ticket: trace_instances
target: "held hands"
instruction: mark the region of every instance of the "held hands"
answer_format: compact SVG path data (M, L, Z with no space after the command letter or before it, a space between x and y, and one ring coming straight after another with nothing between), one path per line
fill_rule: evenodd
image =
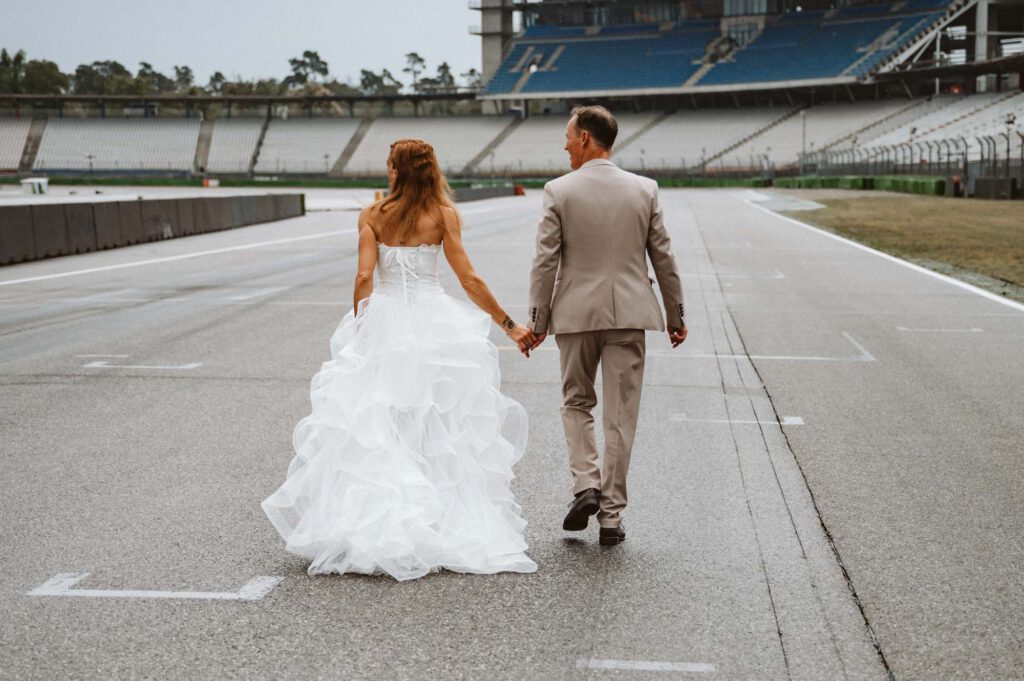
M673 348L677 347L685 341L688 331L684 321L681 328L668 327L668 332L669 338Z
M524 356L529 357L529 353L535 341L535 337L532 331L520 324L516 324L508 333L509 337L517 344L517 346Z
M515 342L519 350L527 357L529 357L529 352L536 342L536 338L532 331L520 324L513 322L507 315L501 325L506 334Z

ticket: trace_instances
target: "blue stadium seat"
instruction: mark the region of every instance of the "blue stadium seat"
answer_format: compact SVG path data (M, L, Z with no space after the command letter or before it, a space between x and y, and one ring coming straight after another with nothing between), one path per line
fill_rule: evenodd
M718 20L683 20L664 32L658 23L602 27L598 33L586 36L584 27L532 26L515 39L498 72L485 87L485 94L511 93L523 75L522 70L512 71L520 64L527 48L532 50L530 61L540 67L526 79L521 91L526 93L606 91L680 87L698 70L708 44L721 34ZM846 6L826 17L827 10L792 12L771 19L756 40L737 50L730 59L716 64L702 76L697 85L724 85L859 76L869 73L945 14L950 0L906 0L904 4L892 3Z

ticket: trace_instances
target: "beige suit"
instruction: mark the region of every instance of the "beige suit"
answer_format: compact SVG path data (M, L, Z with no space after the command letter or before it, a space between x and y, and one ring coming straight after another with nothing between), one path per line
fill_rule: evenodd
M645 329L665 330L665 322L647 270L648 255L660 288L669 327L679 328L683 326L684 311L682 287L659 202L656 182L619 169L610 160L596 159L545 185L542 216L538 229L530 295L530 328L537 333L554 333L560 352L563 393L562 413L573 477L573 494L591 487L601 490L599 524L608 527L617 526L626 503L626 477L639 408L645 352ZM592 410L596 403L595 379L598 365L602 366L605 440L604 473L599 469Z

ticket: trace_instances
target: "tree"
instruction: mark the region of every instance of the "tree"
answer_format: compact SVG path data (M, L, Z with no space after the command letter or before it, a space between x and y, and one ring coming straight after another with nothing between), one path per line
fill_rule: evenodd
M226 83L226 79L222 72L216 70L210 77L207 87L208 90L215 94L220 94L225 83Z
M12 56L8 52L5 48L0 53L0 92L15 94L23 92L24 79L25 75L26 57L24 50L20 50Z
M465 87L469 89L480 89L482 82L482 75L474 68L470 68L467 72L460 74L465 81Z
M446 62L442 62L442 64L438 67L436 76L437 86L440 91L447 92L453 92L456 88L456 83L450 67Z
M143 95L173 92L176 90L176 82L154 69L150 63L146 62L140 62L140 67L136 76L137 86L138 93Z
M303 53L301 58L293 58L289 60L293 74L284 79L283 83L288 87L305 84L311 80L315 82L318 75L325 79L328 74L328 63L321 58L317 52L308 50Z
M78 66L72 78L73 89L76 94L137 94L135 80L127 69L117 61L96 61L91 64Z
M174 78L176 90L179 92L186 92L194 85L194 75L192 69L187 66L174 66L175 77Z
M70 81L68 75L62 73L56 63L46 60L30 60L25 65L23 85L25 92L40 94L62 94L67 91Z
M397 94L401 88L403 84L393 77L393 75L385 68L380 75L368 70L361 70L360 87L364 94L370 95L393 94Z
M414 51L405 55L407 65L402 72L411 74L412 78L412 87L413 91L419 91L418 82L418 76L425 69L426 63L424 59Z

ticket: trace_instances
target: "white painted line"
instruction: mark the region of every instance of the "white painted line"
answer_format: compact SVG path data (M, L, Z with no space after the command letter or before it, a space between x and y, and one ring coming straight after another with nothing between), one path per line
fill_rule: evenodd
M296 237L273 240L177 255L129 262L117 264L25 278L0 281L0 286L65 277L96 272L127 268L217 254L264 247L274 245L355 233L356 229L337 230Z
M901 326L897 326L896 329L905 332L921 332L944 333L982 333L985 331L981 328L975 327L965 329L949 328L909 328Z
M876 362L876 358L847 332L843 331L842 335L859 351L858 355L844 357L824 356L757 355L718 353L689 353L678 350L647 350L646 357L666 357L682 359L735 359L826 362ZM557 348L545 345L531 351L531 354L539 352L557 352ZM499 351L512 351L519 352L517 347L503 344L497 346Z
M257 298L262 297L288 289L290 287L284 286L278 286L274 287L268 287L253 289L255 290L242 294L228 297L228 300L235 301L248 301Z
M182 370L193 369L202 366L202 363L192 363L176 365L113 365L105 361L98 360L85 364L80 368L118 368L141 369L159 369Z
M931 270L843 237L760 206L756 202L736 197L741 201L754 208L781 220L788 222L841 242L931 277L971 292L1019 311L1024 312L1024 305L954 278Z
M785 275L776 268L769 274L754 274L732 273L683 273L682 277L690 277L720 279L786 279Z
M74 356L80 358L99 357L112 357L121 358L128 357L131 355L125 354L80 354Z
M88 572L58 574L30 591L25 595L109 598L159 598L215 600L260 600L282 581L284 577L272 576L259 576L252 579L235 592L201 592L179 591L135 590L74 589L70 587L89 576Z
M580 669L619 670L636 671L670 671L693 672L714 672L716 667L709 663L630 660L598 659L578 659L576 667Z
M803 418L796 416L783 416L781 421L767 421L755 420L733 419L697 419L687 417L685 413L681 415L671 417L670 420L677 422L712 423L721 424L751 424L792 426L805 425Z

